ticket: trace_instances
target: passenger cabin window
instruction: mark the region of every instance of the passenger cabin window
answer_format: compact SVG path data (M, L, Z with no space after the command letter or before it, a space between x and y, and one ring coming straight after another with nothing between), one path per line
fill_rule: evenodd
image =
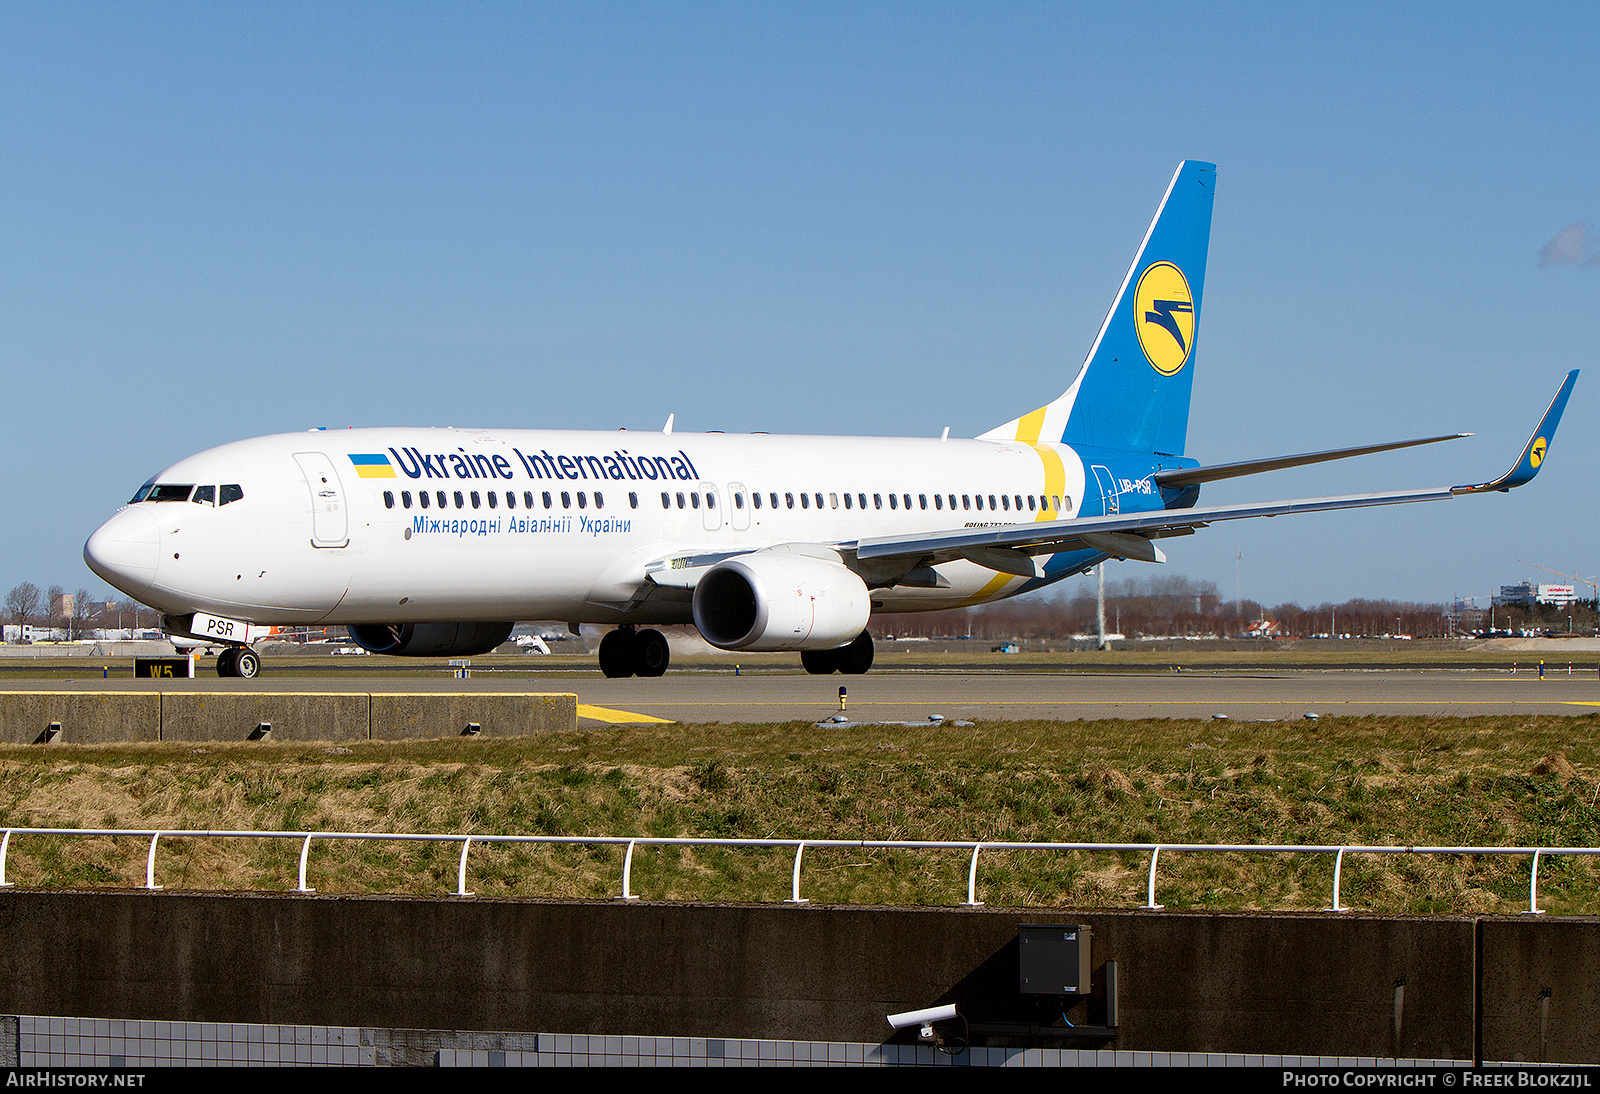
M421 508L426 509L430 507L430 494L426 491L419 491L418 500Z
M410 491L402 491L401 498L403 508L408 509L412 508L412 496Z
M1002 508L1009 512L1010 506L1009 497L1002 495L1000 499L1002 503Z
M852 508L852 496L847 492L844 496L844 507L848 510Z
M463 495L461 491L454 491L454 501L456 509L465 508L465 503Z
M476 509L480 507L480 494L476 491L471 491L470 496L472 508Z
M219 505L226 505L243 498L243 492L240 484L225 484L220 487L219 494Z
M394 493L390 491L384 491L383 495L386 508L393 509L395 502Z
M943 510L943 499L941 495L934 495L935 510Z
M876 493L873 496L874 508L881 510L883 506L882 502L882 498L880 494Z
M805 493L801 493L800 497L802 509L809 509L810 495Z
M637 492L629 492L630 507L636 510L639 506L639 501Z
M577 495L578 508L585 509L587 506L587 501L586 492L578 490Z
M505 497L506 505L508 509L515 509L516 505L516 495L515 491L507 491Z
M662 507L665 509L671 509L671 503L669 495L667 492L662 492L661 497Z
M706 495L706 509L715 509L717 505L717 499L714 492L708 492Z
M493 491L489 491L487 494L487 500L489 508L493 509L497 508L497 494Z
M550 492L542 492L542 499L543 507L547 510L552 509L552 496Z
M864 510L866 507L866 497L864 493L860 493L857 495L858 507Z
M776 509L778 508L778 498L776 492L771 492L769 497L771 508ZM792 508L792 499L790 507Z
M530 510L534 508L534 503L533 496L531 491L525 491L523 494L524 507Z
M437 507L441 509L447 508L448 504L446 494L442 489L435 492Z
M823 501L821 492L816 492L814 496L816 507L819 510L823 508Z
M199 504L214 504L215 487L210 485L201 486L196 489L192 498L193 502Z
M897 495L891 494L889 496L889 505L891 510L898 510L898 499Z
M837 509L839 506L839 501L837 493L830 493L829 498L830 498L831 508Z
M920 495L918 496L920 507L921 509L926 510L928 507L927 495Z
M793 493L786 493L785 497L788 509L793 509L795 504Z
M594 502L596 510L603 509L604 505L603 493L597 490L594 494Z
M563 491L561 494L561 502L564 509L571 509L571 496L569 492Z

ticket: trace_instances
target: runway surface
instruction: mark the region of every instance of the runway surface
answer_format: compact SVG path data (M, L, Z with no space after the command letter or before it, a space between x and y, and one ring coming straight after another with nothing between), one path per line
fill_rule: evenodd
M936 714L949 719L1057 720L1136 718L1300 719L1305 716L1398 715L1464 716L1526 714L1577 716L1600 712L1600 680L1593 668L1568 674L1551 670L1543 681L1525 667L1521 672L1449 669L1365 670L1340 669L1272 672L1128 672L893 671L852 677L767 673L736 675L729 669L672 672L659 679L606 680L596 672L505 676L477 672L467 681L443 673L304 677L274 674L250 681L203 678L192 680L5 680L0 690L372 692L573 692L578 696L581 725L623 724L634 714L682 722L758 723L825 720L839 712L838 688L848 689L846 715L852 720L924 721Z

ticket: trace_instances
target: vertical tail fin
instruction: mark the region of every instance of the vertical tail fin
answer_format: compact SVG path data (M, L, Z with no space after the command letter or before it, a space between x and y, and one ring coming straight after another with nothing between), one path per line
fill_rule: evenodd
M1214 197L1215 165L1202 161L1181 162L1081 370L1067 391L1054 402L982 435L982 439L1064 443L1115 449L1181 455L1185 448L1193 370Z

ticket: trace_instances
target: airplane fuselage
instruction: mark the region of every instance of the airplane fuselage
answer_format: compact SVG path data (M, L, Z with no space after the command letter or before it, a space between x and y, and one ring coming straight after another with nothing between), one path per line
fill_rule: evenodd
M1152 484L1154 471L1195 462L1043 444L966 440L452 429L361 429L270 436L228 444L184 459L161 472L90 540L88 555L109 583L170 616L200 611L261 624L340 624L552 619L574 622L689 623L689 596L671 585L671 570L781 544L833 545L883 535L973 527L998 527L1163 508L1175 495ZM874 613L934 610L1000 599L1085 570L1106 556L1079 549L1040 556L1034 578L1005 574L962 560L939 564L936 587L896 585L871 590Z

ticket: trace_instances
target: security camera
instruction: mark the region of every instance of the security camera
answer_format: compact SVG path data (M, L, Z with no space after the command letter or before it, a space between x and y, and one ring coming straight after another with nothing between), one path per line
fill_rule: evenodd
M934 1036L932 1027L934 1023L953 1019L957 1017L957 1009L954 1004L934 1007L888 1015L887 1020L892 1027L897 1030L920 1026L919 1039L932 1040Z

